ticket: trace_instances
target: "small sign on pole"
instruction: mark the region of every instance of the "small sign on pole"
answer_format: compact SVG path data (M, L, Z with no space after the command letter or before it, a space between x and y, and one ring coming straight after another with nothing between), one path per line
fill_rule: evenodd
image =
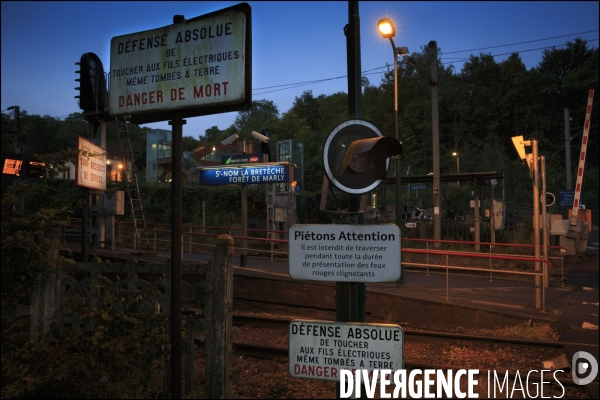
M384 324L354 323L302 320L293 320L289 326L289 372L292 377L333 381L339 381L341 369L354 370L360 369L365 370L388 369L393 372L403 368L403 356L404 334L400 325Z
M76 185L98 190L106 190L106 150L95 144L79 136L78 139L78 149L83 152L85 152L85 154L80 153L78 156L76 170Z

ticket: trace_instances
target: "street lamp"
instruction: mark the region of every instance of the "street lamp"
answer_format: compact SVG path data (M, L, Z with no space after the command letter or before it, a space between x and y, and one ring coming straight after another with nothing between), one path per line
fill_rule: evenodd
M393 49L394 59L394 100L395 122L395 136L398 141L399 139L398 126L398 80L397 76L398 64L397 57L403 55L408 55L408 47L402 47L396 48L393 38L395 35L395 28L393 22L388 18L384 18L378 21L378 28L383 37L389 39ZM401 205L401 187L400 180L401 174L400 155L396 161L396 224L400 227L402 222Z
M457 157L456 158L457 174L460 174L459 161L459 156L457 152L453 152L452 155L453 156ZM458 181L457 184L458 187L460 185L460 181Z
M459 161L459 156L457 152L453 152L452 155L456 157L457 170L457 174L460 174Z

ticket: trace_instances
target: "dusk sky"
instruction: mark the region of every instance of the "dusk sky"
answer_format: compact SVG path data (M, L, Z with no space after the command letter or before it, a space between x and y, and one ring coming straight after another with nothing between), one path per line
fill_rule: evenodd
M30 114L48 115L62 119L72 113L80 111L75 96L77 62L83 53L92 52L98 55L107 71L110 65L110 44L113 37L159 28L171 24L174 15L181 14L189 19L234 5L240 2L197 1L193 2L52 2L2 1L1 6L2 29L1 111L15 104ZM586 39L591 47L598 47L599 2L564 1L508 2L442 2L381 1L377 2L359 2L362 70L373 86L379 84L387 64L393 66L393 55L389 40L382 38L376 27L379 18L390 17L396 25L395 45L408 47L410 53L417 52L431 40L436 40L442 53L440 62L445 65L453 64L456 72L460 72L464 61L472 54L484 53L494 55L497 62L503 61L513 52L518 52L528 69L538 65L544 48L560 47L578 37ZM308 89L316 96L347 92L346 47L343 29L348 22L348 2L249 2L252 12L252 100L272 100L281 113L288 111L296 98ZM188 118L182 134L197 138L213 125L225 130L234 122L237 111L207 116ZM171 129L166 121L144 125L153 128Z

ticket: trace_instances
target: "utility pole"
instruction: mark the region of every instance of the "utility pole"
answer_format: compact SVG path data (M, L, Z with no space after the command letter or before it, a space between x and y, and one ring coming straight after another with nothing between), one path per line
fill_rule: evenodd
M14 153L19 154L23 154L24 152L21 146L19 141L20 121L20 106L12 106L7 108L7 110L14 110ZM24 210L24 198L21 194L19 197L19 210L22 211ZM16 187L17 183L16 181L12 184Z
M532 149L532 155L533 159L532 164L534 178L533 191L533 211L534 219L533 217L534 243L534 257L538 260L540 257L540 228L539 224L540 220L539 216L540 196L539 192L540 182L540 177L538 165L539 160L538 151L538 141L533 138L530 142ZM535 308L542 308L542 278L536 274L535 279ZM540 262L536 261L534 264L536 273L541 272Z
M22 154L23 153L19 143L19 127L20 111L20 107L18 106L12 106L7 108L7 110L14 110L14 132L13 130L14 136L14 153L18 154Z
M565 108L564 111L565 135L565 146L566 168L566 190L571 190L572 186L571 175L571 155L570 140L571 142L570 135L570 113L568 108Z
M432 105L432 124L433 146L433 204L434 212L433 216L434 234L434 240L441 240L441 227L440 208L441 204L440 197L440 171L439 148L439 113L438 102L437 67L438 62L437 57L437 41L430 41L428 45L430 47L432 56L431 67ZM436 248L440 246L440 242L433 242Z

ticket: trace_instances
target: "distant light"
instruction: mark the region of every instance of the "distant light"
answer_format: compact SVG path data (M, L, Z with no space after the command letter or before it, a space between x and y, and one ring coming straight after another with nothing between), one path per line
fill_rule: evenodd
M453 156L457 156L458 155L457 152L453 152L452 154Z
M213 146L213 150L212 148L213 152L216 151L216 146Z
M395 36L395 28L393 22L388 18L384 18L378 21L378 28L380 32L384 38L391 38Z
M122 163L121 165L120 163L118 166L119 169L122 169L123 167Z

